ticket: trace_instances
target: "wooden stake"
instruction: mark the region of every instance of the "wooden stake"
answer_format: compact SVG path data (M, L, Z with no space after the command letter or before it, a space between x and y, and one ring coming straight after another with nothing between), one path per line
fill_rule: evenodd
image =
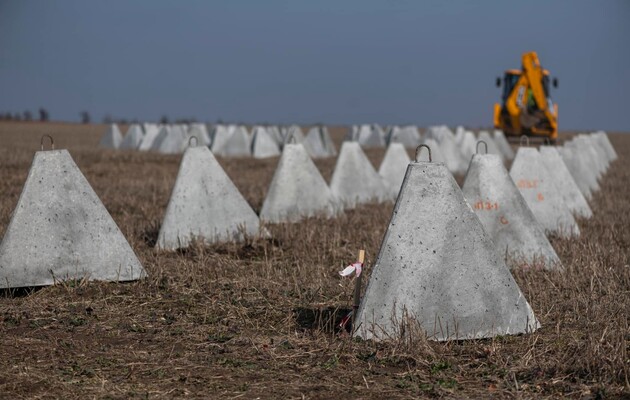
M361 295L361 285L363 273L366 268L362 268L362 273L355 278L355 282L353 304L353 313L352 320L353 332L355 329L355 323L358 311L360 305ZM361 249L359 252L358 261L362 264L364 263L365 255L365 250Z

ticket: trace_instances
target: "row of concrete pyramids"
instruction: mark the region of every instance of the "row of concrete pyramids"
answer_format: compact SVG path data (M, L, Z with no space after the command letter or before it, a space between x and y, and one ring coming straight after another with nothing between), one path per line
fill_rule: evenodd
M98 144L101 148L149 151L153 151L165 154L178 154L183 152L190 144L208 146L215 155L223 157L247 157L262 158L275 157L280 155L285 144L290 143L302 143L310 156L314 158L322 158L336 156L336 149L325 126L318 126L312 127L305 136L300 127L293 125L287 127L269 126L254 126L250 134L245 126L235 125L216 125L209 131L205 124L195 123L188 125L181 124L167 125L143 124L131 124L124 138L116 124L110 125Z
M399 195L356 318L355 335L369 339L382 340L402 335L408 323L418 324L430 338L437 340L471 339L531 332L541 327L533 311L514 280L502 255L510 249L529 259L528 265L534 265L537 257L548 269L561 269L560 261L544 234L547 219L554 221L553 228L557 229L570 208L588 217L590 210L586 202L578 203L581 192L567 189L575 180L554 146L543 146L539 152L534 148L520 147L509 174L498 155L488 154L475 154L470 162L464 185L460 190L444 163L410 162ZM594 174L603 173L617 156L606 135L600 132L589 135L580 135L561 149L579 153L583 163L593 167Z
M546 190L555 185L547 168L558 169L562 164L560 157L542 157L535 148L519 148L509 176L497 154L475 154L471 160L463 190L459 188L444 163L414 162L408 164L403 183L367 289L357 316L357 335L368 338L383 339L398 334L401 322L408 315L436 340L477 338L534 331L539 326L532 310L514 281L500 253L502 244L495 237L514 236L523 243L516 250L531 251L539 256L558 259L546 240L534 205L556 195ZM132 250L66 150L36 153L29 176L0 248L0 282L6 287L47 285L62 279L133 280L146 275ZM230 226L225 230L215 225L210 235L230 234L233 240L244 234L259 234L255 212L246 212L247 205L206 146L187 148L158 241L158 247L167 247L170 239L177 247L185 244L182 234L206 215L224 216ZM562 153L568 150L591 168L596 184L617 156L605 134L599 132L591 135L580 135L563 147ZM298 180L291 178L291 169L317 171L301 144L289 144L273 179L288 188L303 178L323 193L328 189L320 175L300 174ZM357 143L345 143L339 159L349 158L350 165L365 157ZM336 212L326 195L311 204L332 215ZM288 205L303 202L298 190L288 194ZM542 147L541 153L557 154L556 147ZM235 223L228 218L235 214L243 218ZM186 223L174 229L172 221ZM522 176L520 164L528 168ZM203 199L199 205L189 199ZM558 178L573 179L565 173ZM207 190L214 190L209 199Z

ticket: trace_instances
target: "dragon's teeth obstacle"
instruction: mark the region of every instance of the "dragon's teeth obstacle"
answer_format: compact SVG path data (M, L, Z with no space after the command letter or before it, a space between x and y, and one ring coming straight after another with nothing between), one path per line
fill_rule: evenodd
M439 340L484 338L499 335L524 333L536 330L539 325L532 310L475 214L469 206L454 179L443 163L414 162L409 164L406 175L355 321L355 335L367 339L381 340L398 337L403 334L402 327L407 322L419 324L431 339Z
M157 240L156 247L163 249L175 249L188 246L194 239L209 243L238 240L242 240L245 235L253 236L259 233L259 218L224 171L208 148L204 146L190 147L184 153L178 174Z
M493 154L475 154L471 161L462 190L466 199L477 215L487 233L493 241L500 255L508 254L507 261L510 266L542 267L546 269L561 269L561 262L546 236L543 228L538 222L506 170L500 157Z
M527 147L520 147L517 152L509 174L516 184L536 218L546 231L563 237L580 236L579 228L574 218L550 176L551 172L546 167L539 152L535 148Z
M126 239L92 188L75 163L67 150L37 151L24 187L0 247L0 288L32 287L50 285L63 280L131 281L145 277L146 273Z

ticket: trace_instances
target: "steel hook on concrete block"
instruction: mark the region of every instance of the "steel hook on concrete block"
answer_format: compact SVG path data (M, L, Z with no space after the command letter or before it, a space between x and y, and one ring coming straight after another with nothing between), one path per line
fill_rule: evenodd
M529 137L526 135L521 135L520 140L520 146L523 146L523 139L526 139L526 146L528 146L529 148L530 144L529 141Z
M419 158L421 151L421 150L423 147L427 149L428 151L429 158L429 162L432 162L432 159L431 150L429 146L425 144L422 144L416 148L415 159L416 162L419 162Z
M198 138L195 136L191 136L188 141L188 145L190 148L192 144L192 139L196 140L195 141L195 142L194 146L191 147L195 147L198 145Z
M488 146L486 142L482 140L479 140L476 145L476 154L479 154L479 145L482 144L485 146L485 154L488 154Z
M44 148L44 140L46 137L50 139L51 150L54 150L54 141L52 136L48 134L44 134L41 138L40 145L41 143L41 149L43 152Z
M287 138L287 143L290 144L297 144L297 141L292 131Z

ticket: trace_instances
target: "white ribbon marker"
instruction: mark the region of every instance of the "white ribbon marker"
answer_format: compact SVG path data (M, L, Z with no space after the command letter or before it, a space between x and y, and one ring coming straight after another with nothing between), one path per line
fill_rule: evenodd
M346 277L352 275L352 273L356 273L357 278L361 275L362 269L362 265L364 265L360 262L355 262L355 263L348 266L343 270L338 273L343 277Z

